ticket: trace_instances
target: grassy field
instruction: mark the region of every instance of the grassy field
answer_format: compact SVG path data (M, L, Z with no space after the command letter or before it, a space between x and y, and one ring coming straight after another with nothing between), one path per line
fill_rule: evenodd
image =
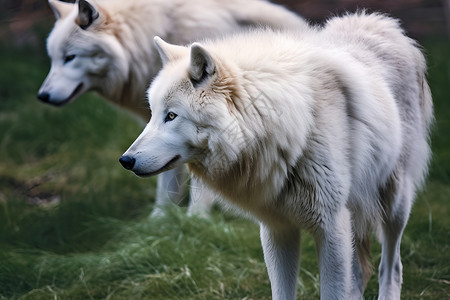
M155 193L155 179L140 179L119 166L117 160L142 129L132 117L111 107L94 94L89 94L64 108L53 108L37 102L35 95L49 67L44 49L9 49L2 45L0 54L0 299L270 299L270 288L261 250L258 227L252 222L214 211L212 218L208 220L185 217L185 208L174 208L165 219L154 220L148 219ZM450 43L430 40L425 46L430 65L429 78L435 100L436 124L432 140L434 155L426 188L418 197L403 239L402 252L404 271L403 299L450 299L450 226L449 209L450 187ZM318 299L319 279L314 243L308 234L302 236L302 266L298 282L298 297L304 299ZM375 299L377 294L377 278L373 275L365 295L366 299ZM372 250L374 266L379 263L380 248L374 239Z

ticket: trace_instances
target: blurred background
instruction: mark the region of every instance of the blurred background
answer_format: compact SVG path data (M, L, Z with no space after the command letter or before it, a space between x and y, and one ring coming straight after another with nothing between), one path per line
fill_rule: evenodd
M46 39L54 23L54 17L46 1L18 0L0 0L0 150L0 300L5 299L270 299L270 289L261 250L258 227L250 221L215 210L210 219L186 218L185 207L174 208L166 218L154 220L148 218L155 195L155 179L141 179L121 168L117 160L141 131L141 127L132 116L111 106L91 92L64 108L55 108L38 102L36 94L50 67L45 46ZM428 77L434 98L436 120L432 135L433 160L425 189L418 196L402 241L402 251L404 278L403 299L450 299L450 226L449 209L450 187L450 0L372 0L362 1L342 0L272 1L282 4L318 25L329 17L362 8L387 13L400 19L408 34L422 43L429 67ZM305 233L302 237L302 266L298 283L298 298L316 300L319 296L319 281L314 241ZM366 299L377 299L377 278L373 275L365 295ZM375 271L380 258L380 247L373 238L372 252Z

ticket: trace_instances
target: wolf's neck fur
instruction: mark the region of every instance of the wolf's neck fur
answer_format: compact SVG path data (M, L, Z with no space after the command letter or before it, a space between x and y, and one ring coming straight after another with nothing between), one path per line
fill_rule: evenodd
M147 101L146 91L152 79L154 78L161 67L159 56L153 45L153 37L156 35L164 36L163 25L168 23L163 19L167 18L167 14L160 15L156 15L151 6L146 4L147 0L140 1L110 1L100 2L104 6L109 8L103 12L106 14L106 21L103 29L113 38L117 39L123 51L127 61L128 67L128 74L119 74L120 80L111 80L117 84L105 90L101 90L100 93L109 100L116 104L129 110L147 122L150 116L150 112ZM164 1L155 1L157 5L168 6Z

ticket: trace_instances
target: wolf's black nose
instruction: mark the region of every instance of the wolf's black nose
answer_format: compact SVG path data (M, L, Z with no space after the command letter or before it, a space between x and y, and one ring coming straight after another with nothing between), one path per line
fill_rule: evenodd
M48 103L50 98L50 94L46 92L42 92L44 93L39 93L37 96L37 98L43 102Z
M125 169L131 170L134 166L136 161L135 158L128 156L122 156L119 160L119 161Z

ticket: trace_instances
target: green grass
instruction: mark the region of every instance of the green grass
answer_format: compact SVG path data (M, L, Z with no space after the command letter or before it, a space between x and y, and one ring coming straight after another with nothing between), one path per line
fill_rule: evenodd
M157 220L148 218L155 194L155 179L140 179L120 167L117 160L142 129L129 115L115 109L94 94L89 94L64 108L53 108L37 102L35 95L49 67L43 50L0 48L0 299L270 299L270 288L261 250L258 227L254 223L215 211L209 220L185 217L185 208L174 208L167 217ZM450 222L448 201L450 197L450 151L448 134L450 127L450 43L435 41L425 44L430 66L429 77L435 101L436 123L432 140L434 156L426 188L418 197L403 238L402 251L404 270L403 299L450 299ZM314 242L307 233L302 238L302 267L298 281L298 298L317 299L319 294L318 270ZM366 291L366 299L377 299L377 278L373 275ZM374 239L372 250L374 266L379 263L380 248Z

